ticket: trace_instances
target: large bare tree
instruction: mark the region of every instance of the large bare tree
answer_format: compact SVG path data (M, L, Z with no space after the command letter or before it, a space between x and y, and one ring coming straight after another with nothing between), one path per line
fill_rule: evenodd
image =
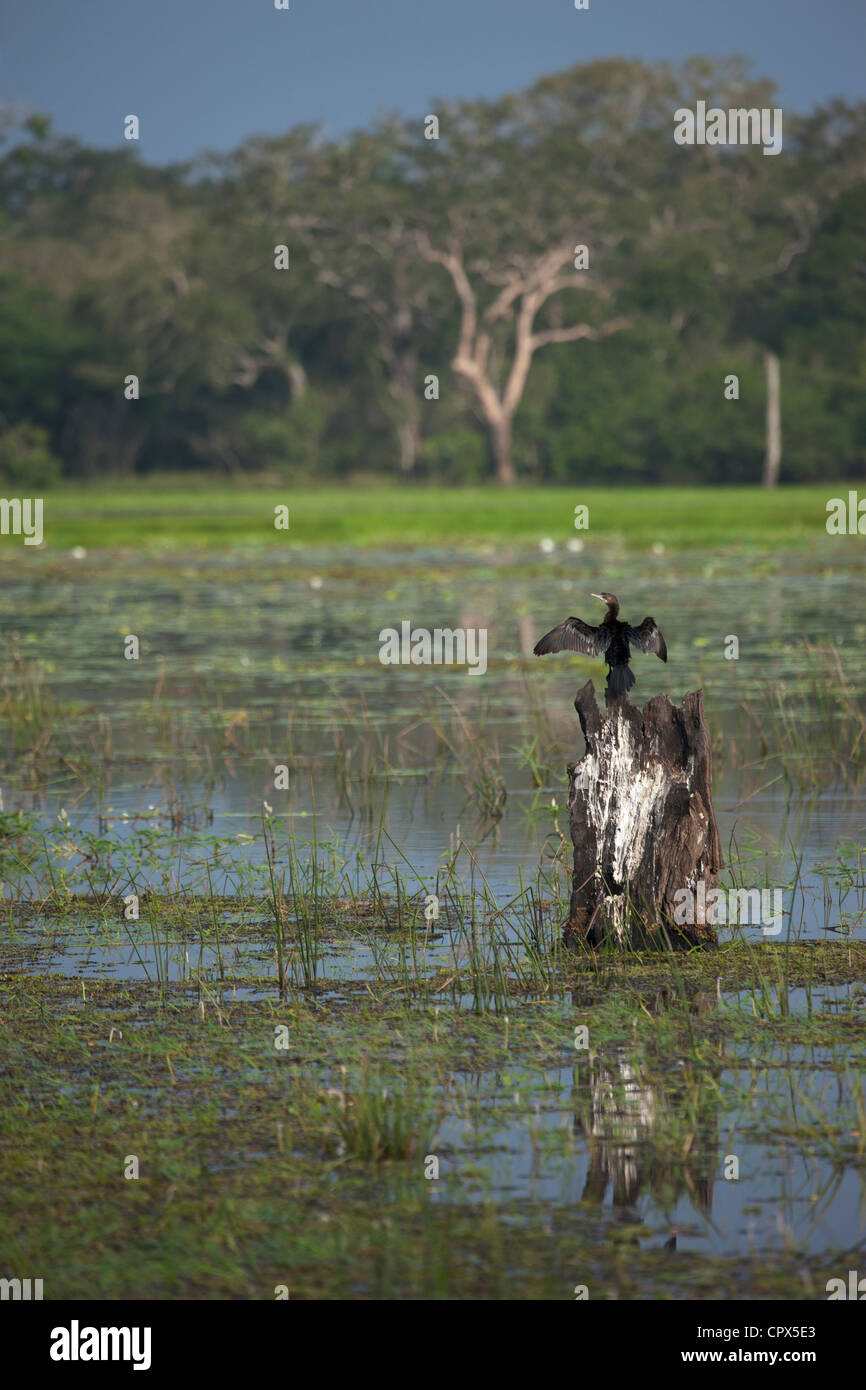
M537 351L551 344L597 343L622 329L631 319L617 301L624 280L645 253L652 208L645 191L649 160L658 160L658 133L671 116L671 80L639 64L618 61L593 64L546 78L525 93L491 102L433 103L438 122L438 140L415 139L412 153L426 201L413 230L419 258L446 271L456 303L459 327L451 367L470 391L475 409L487 431L496 478L506 486L518 479L512 448L515 421Z
M468 383L487 428L497 479L502 485L512 485L518 480L512 457L513 418L522 400L534 354L545 345L586 339L595 341L616 331L628 321L624 316L611 315L597 326L583 320L539 328L537 321L541 310L564 291L579 290L589 291L606 304L611 300L610 290L573 266L574 246L557 245L534 256L516 257L500 271L481 261L467 266L459 237L452 234L444 248L433 246L427 233L419 230L415 235L420 253L427 262L444 267L451 279L460 303L460 328L452 369ZM496 331L503 326L511 329L511 359L505 362L494 348ZM473 271L495 295L483 308L479 303L480 295L472 281ZM551 317L561 319L561 305Z

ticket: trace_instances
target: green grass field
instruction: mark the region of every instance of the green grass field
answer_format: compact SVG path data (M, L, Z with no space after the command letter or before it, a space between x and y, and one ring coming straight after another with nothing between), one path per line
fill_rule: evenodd
M585 487L512 489L329 485L316 489L214 482L210 479L164 479L102 485L67 485L44 497L44 544L53 552L81 546L89 550L289 544L303 546L474 548L489 545L533 546L548 536L559 546L572 537L643 547L659 543L674 549L707 546L762 548L801 547L825 536L826 504L831 497L847 497L849 483L791 487L768 492L758 488L606 489ZM290 507L290 530L274 530L274 508L280 504ZM574 510L579 503L589 507L589 530L575 531ZM0 536L0 547L21 546L20 536Z

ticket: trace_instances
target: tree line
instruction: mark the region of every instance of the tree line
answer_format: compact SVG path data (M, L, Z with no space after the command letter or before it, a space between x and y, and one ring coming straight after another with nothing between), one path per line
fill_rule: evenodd
M675 139L675 111L705 106L755 112L777 106L772 82L752 78L744 61L695 59L678 67L612 59L574 67L497 100L435 102L414 120L390 115L366 130L329 140L313 125L246 141L234 151L162 167L146 164L119 132L117 148L96 150L54 132L48 118L0 112L0 480L43 487L56 479L173 470L276 474L296 482L353 476L462 482L737 483L861 476L866 462L866 259L866 106L836 101L805 115L785 111L781 149L769 158L760 143L686 146Z

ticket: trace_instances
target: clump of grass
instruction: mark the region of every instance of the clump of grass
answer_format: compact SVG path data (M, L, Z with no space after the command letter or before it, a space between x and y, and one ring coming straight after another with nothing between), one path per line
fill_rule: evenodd
M293 836L288 836L286 843L287 863L278 880L276 870L277 850L272 817L263 811L262 824L270 891L269 898L275 924L275 949L280 997L284 997L288 967L292 966L293 978L307 988L315 987L319 976L322 920L325 898L314 817L314 835L309 860L301 861ZM294 919L295 931L292 954L287 957L286 925L291 915ZM286 897L286 879L288 875L290 901Z
M746 704L743 708L753 720L761 740L764 758L776 757L785 779L797 789L816 788L835 778L850 780L861 773L866 763L866 710L846 674L835 643L811 643L805 640L803 647L811 676L806 698L783 683L774 682L763 688L757 707Z
M540 696L537 685L531 683L522 672L522 679L525 707L525 721L531 726L520 745L511 746L521 764L528 769L534 786L539 788L550 783L559 773L558 761L561 750L551 722L547 704Z
M431 1115L432 1097L431 1091L420 1088L410 1068L408 1079L398 1084L389 1084L383 1077L373 1074L365 1063L355 1084L350 1084L346 1067L342 1069L343 1085L327 1091L322 1095L326 1141L335 1147L339 1156L374 1163L396 1160L408 1161L420 1154L428 1154L435 1143L435 1125Z
M505 812L507 800L507 786L501 767L501 757L498 745L487 729L487 709L480 711L475 724L470 724L461 711L443 688L437 685L436 690L450 708L457 724L456 733L447 729L435 710L430 711L430 722L441 744L449 750L457 766L463 769L464 782L480 821L492 827L500 822Z

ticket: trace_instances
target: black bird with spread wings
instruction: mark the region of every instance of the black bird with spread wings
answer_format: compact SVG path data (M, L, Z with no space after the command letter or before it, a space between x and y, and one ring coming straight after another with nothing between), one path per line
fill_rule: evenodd
M662 661L667 662L667 648L661 632L652 617L646 617L638 628L618 619L619 603L614 595L607 593L591 594L607 604L607 613L600 626L591 626L572 616L541 638L534 648L534 654L540 656L565 650L579 652L591 656L604 655L608 668L607 691L613 695L625 694L635 683L635 677L630 668L631 645L646 653L655 653Z

